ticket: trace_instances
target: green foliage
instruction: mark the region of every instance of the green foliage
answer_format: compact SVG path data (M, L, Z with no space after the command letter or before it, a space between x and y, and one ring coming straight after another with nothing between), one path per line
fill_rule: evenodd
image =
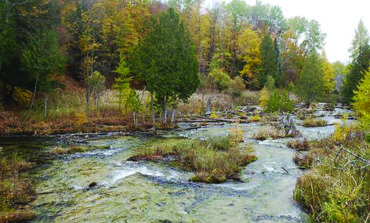
M163 143L152 146L145 145L145 148L138 154L128 159L133 161L144 160L149 160L162 159L168 156L176 156L177 159L171 164L182 169L194 171L196 176L191 177L189 181L212 183L220 183L224 182L228 179L239 179L242 167L256 160L257 156L249 155L251 148L242 150L237 147L242 138L241 136L243 133L241 129L236 129L226 136L211 139L206 141L192 140L177 140L171 143L167 140Z
M318 148L311 148L306 157L298 161L303 166L311 167L311 171L307 172L298 179L294 193L294 200L298 202L310 215L314 221L321 222L366 222L368 218L368 210L370 191L370 178L369 171L365 168L366 164L362 162L352 154L356 154L363 160L369 160L370 154L368 151L368 145L364 145L362 142L352 138L345 141L345 144L339 145L328 140L324 140L319 143Z
M370 130L370 71L368 71L362 81L359 85L358 89L355 93L353 106L366 130Z
M135 90L131 90L127 99L126 104L125 103L126 108L130 108L135 112L137 112L141 110L142 106L142 104L138 94L137 94Z
M227 91L229 95L230 95L234 98L240 97L243 91L244 89L245 91L245 85L243 80L240 76L236 76L233 80L230 81Z
M267 103L266 111L269 112L292 112L294 108L295 104L294 101L290 100L289 97L288 92L285 90L275 90L270 97Z
M315 50L313 50L305 61L297 83L297 87L296 92L301 99L306 103L310 103L321 98L323 96L324 92L323 72L321 59Z
M209 73L209 77L211 81L211 83L215 84L217 90L220 92L227 89L231 81L231 79L226 73L221 70L217 70L215 71L211 71L213 72Z
M97 96L101 94L101 93L105 88L105 77L102 75L101 75L99 71L94 71L90 77L89 75L89 81L88 79L89 85L89 89L91 93L95 96Z
M154 93L157 99L164 98L164 102L159 102L165 105L169 97L172 97L176 102L177 98L183 100L187 100L190 95L195 91L199 84L198 69L198 64L194 47L192 41L186 31L184 25L180 20L180 18L173 8L169 8L167 12L161 14L159 18L159 22L156 24L151 23L148 33L144 39L135 47L129 67L131 71L137 74L139 78L146 82L147 91Z
M353 98L355 94L354 91L356 91L361 80L362 79L369 68L370 60L370 47L369 45L365 45L361 47L360 46L358 56L354 59L351 65L351 69L349 74L346 76L342 92L343 103L347 104L348 105L352 103L353 102Z
M265 85L266 88L271 91L275 88L275 79L270 75L268 75L267 78Z
M266 108L266 106L269 100L269 92L267 88L265 86L260 92L259 98L258 101L258 105L263 108Z
M258 75L258 80L261 87L265 85L266 85L266 81L268 81L268 76L271 76L274 80L278 80L276 84L278 87L281 86L281 77L280 70L278 66L278 55L275 47L270 35L265 35L265 36L260 46L262 65L262 69L260 73ZM275 81L273 82L274 86L275 86ZM269 87L267 89L271 90Z

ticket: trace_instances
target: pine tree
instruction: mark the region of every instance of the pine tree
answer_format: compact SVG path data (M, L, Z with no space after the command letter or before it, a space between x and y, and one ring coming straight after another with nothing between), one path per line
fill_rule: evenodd
M264 39L263 39L260 47L262 64L262 69L258 76L258 80L261 88L264 85L267 79L267 76L272 76L274 79L277 86L280 86L281 82L278 65L278 57L276 49L269 35L265 35Z
M146 89L150 92L155 94L156 98L163 108L164 114L163 121L166 122L167 105L170 98L173 101L181 100L186 101L191 94L194 93L199 84L199 78L197 74L198 68L198 64L195 51L190 36L186 31L185 28L178 15L172 7L167 12L160 15L159 22L152 26L144 40L135 47L132 60L130 66L131 70L137 74L139 78L146 82Z
M370 49L369 45L365 45L361 47L360 46L358 56L354 59L351 65L351 69L349 74L346 76L345 81L342 92L343 102L344 103L348 105L353 102L354 91L358 90L358 85L361 80L364 76L365 72L368 70L370 61Z
M325 87L324 88L323 77L322 62L320 57L314 49L313 49L308 57L305 61L303 65L302 71L300 73L299 78L297 82L297 92L298 96L302 98L305 103L310 103L321 98L323 95Z

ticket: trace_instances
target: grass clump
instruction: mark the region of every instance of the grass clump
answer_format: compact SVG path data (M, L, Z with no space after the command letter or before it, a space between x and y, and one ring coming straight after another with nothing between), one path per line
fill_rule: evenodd
M34 191L31 184L27 181L22 179L19 173L23 172L30 169L34 167L34 164L26 161L19 156L13 154L8 157L3 157L0 153L0 222L18 222L32 219L34 216L33 212L28 210L22 209L22 206L28 204L34 197Z
M307 119L301 124L305 127L321 127L326 126L328 125L327 121L320 119L314 119L308 118L310 119Z
M297 140L289 141L287 145L289 148L299 151L308 151L310 148L310 146L307 140L305 139L301 140Z
M271 127L264 127L263 129L259 129L257 133L255 135L254 133L253 139L260 140L265 140L271 138L271 139L275 139L291 137L296 137L299 133L298 131L294 131L291 133L286 133L284 129L280 129L275 127L269 126Z
M195 175L188 180L195 182L216 183L222 183L229 179L240 180L240 172L244 166L256 160L256 156L250 154L250 148L242 150L238 148L238 144L241 140L239 134L229 134L229 135L202 141L198 140L178 140L173 143L163 142L165 143L154 146L145 148L145 149L129 159L133 161L144 160L154 160L169 161L173 165L181 169L187 170L195 172Z
M331 140L322 141L320 147L311 150L307 153L306 160L301 160L299 165L309 165L312 169L298 179L294 193L294 200L300 204L310 215L313 221L322 222L366 222L369 220L370 196L370 173L368 167L370 163L370 157L369 144L364 144L364 140L360 138L355 138L340 144Z

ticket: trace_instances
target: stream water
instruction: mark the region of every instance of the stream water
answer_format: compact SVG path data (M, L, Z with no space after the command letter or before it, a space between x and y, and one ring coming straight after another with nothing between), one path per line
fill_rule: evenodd
M251 139L258 130L264 127L259 124L238 124L244 131L244 142L241 146L252 144L258 160L245 167L242 173L242 182L229 181L222 184L215 184L193 183L188 181L191 173L172 168L162 163L144 162L131 162L126 160L134 154L134 149L152 140L158 140L158 137L130 136L101 136L87 139L87 144L106 148L87 152L64 155L62 157L40 167L27 175L35 182L38 197L29 205L38 215L32 222L303 222L307 221L308 217L293 200L292 196L296 181L303 171L297 168L292 159L294 152L285 145L290 139L266 140L261 142ZM185 137L194 138L202 138L215 137L228 133L235 125L227 124L222 126L212 125L195 130L169 133L161 138ZM312 139L326 137L334 132L334 126L330 126L318 128L306 128L298 126L299 130L305 138ZM325 117L329 122L338 122L333 118ZM88 188L92 182L97 183L96 187Z

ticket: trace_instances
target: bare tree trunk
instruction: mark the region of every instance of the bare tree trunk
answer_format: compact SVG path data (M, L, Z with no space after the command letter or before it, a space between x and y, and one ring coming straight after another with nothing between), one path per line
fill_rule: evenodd
M86 67L86 104L88 108L89 105L89 79L88 81L89 73L89 33L87 30L86 45L87 52L86 59L86 64L87 62ZM89 13L89 18L88 18L89 20L88 27L90 27L90 23L91 19L90 20L90 15Z
M164 111L163 122L166 123L167 119L167 96L165 96L164 99Z
M37 86L39 77L39 73L37 76L37 78L35 84L34 91L32 97L31 104L29 110L29 112L32 110L34 102L35 94L36 94Z
M151 113L153 125L155 128L155 123L154 108L154 99L152 91L151 93Z
M172 125L175 119L176 108L175 110L173 107L171 117L171 123Z
M133 121L135 127L136 125L136 112L133 112Z
M47 108L48 98L48 94L49 93L45 92L44 99L44 114L45 120L47 117Z
M146 111L145 95L146 86L145 86L143 90L142 95L141 101L143 102L144 106L144 111ZM145 123L146 113L143 113L143 123Z

